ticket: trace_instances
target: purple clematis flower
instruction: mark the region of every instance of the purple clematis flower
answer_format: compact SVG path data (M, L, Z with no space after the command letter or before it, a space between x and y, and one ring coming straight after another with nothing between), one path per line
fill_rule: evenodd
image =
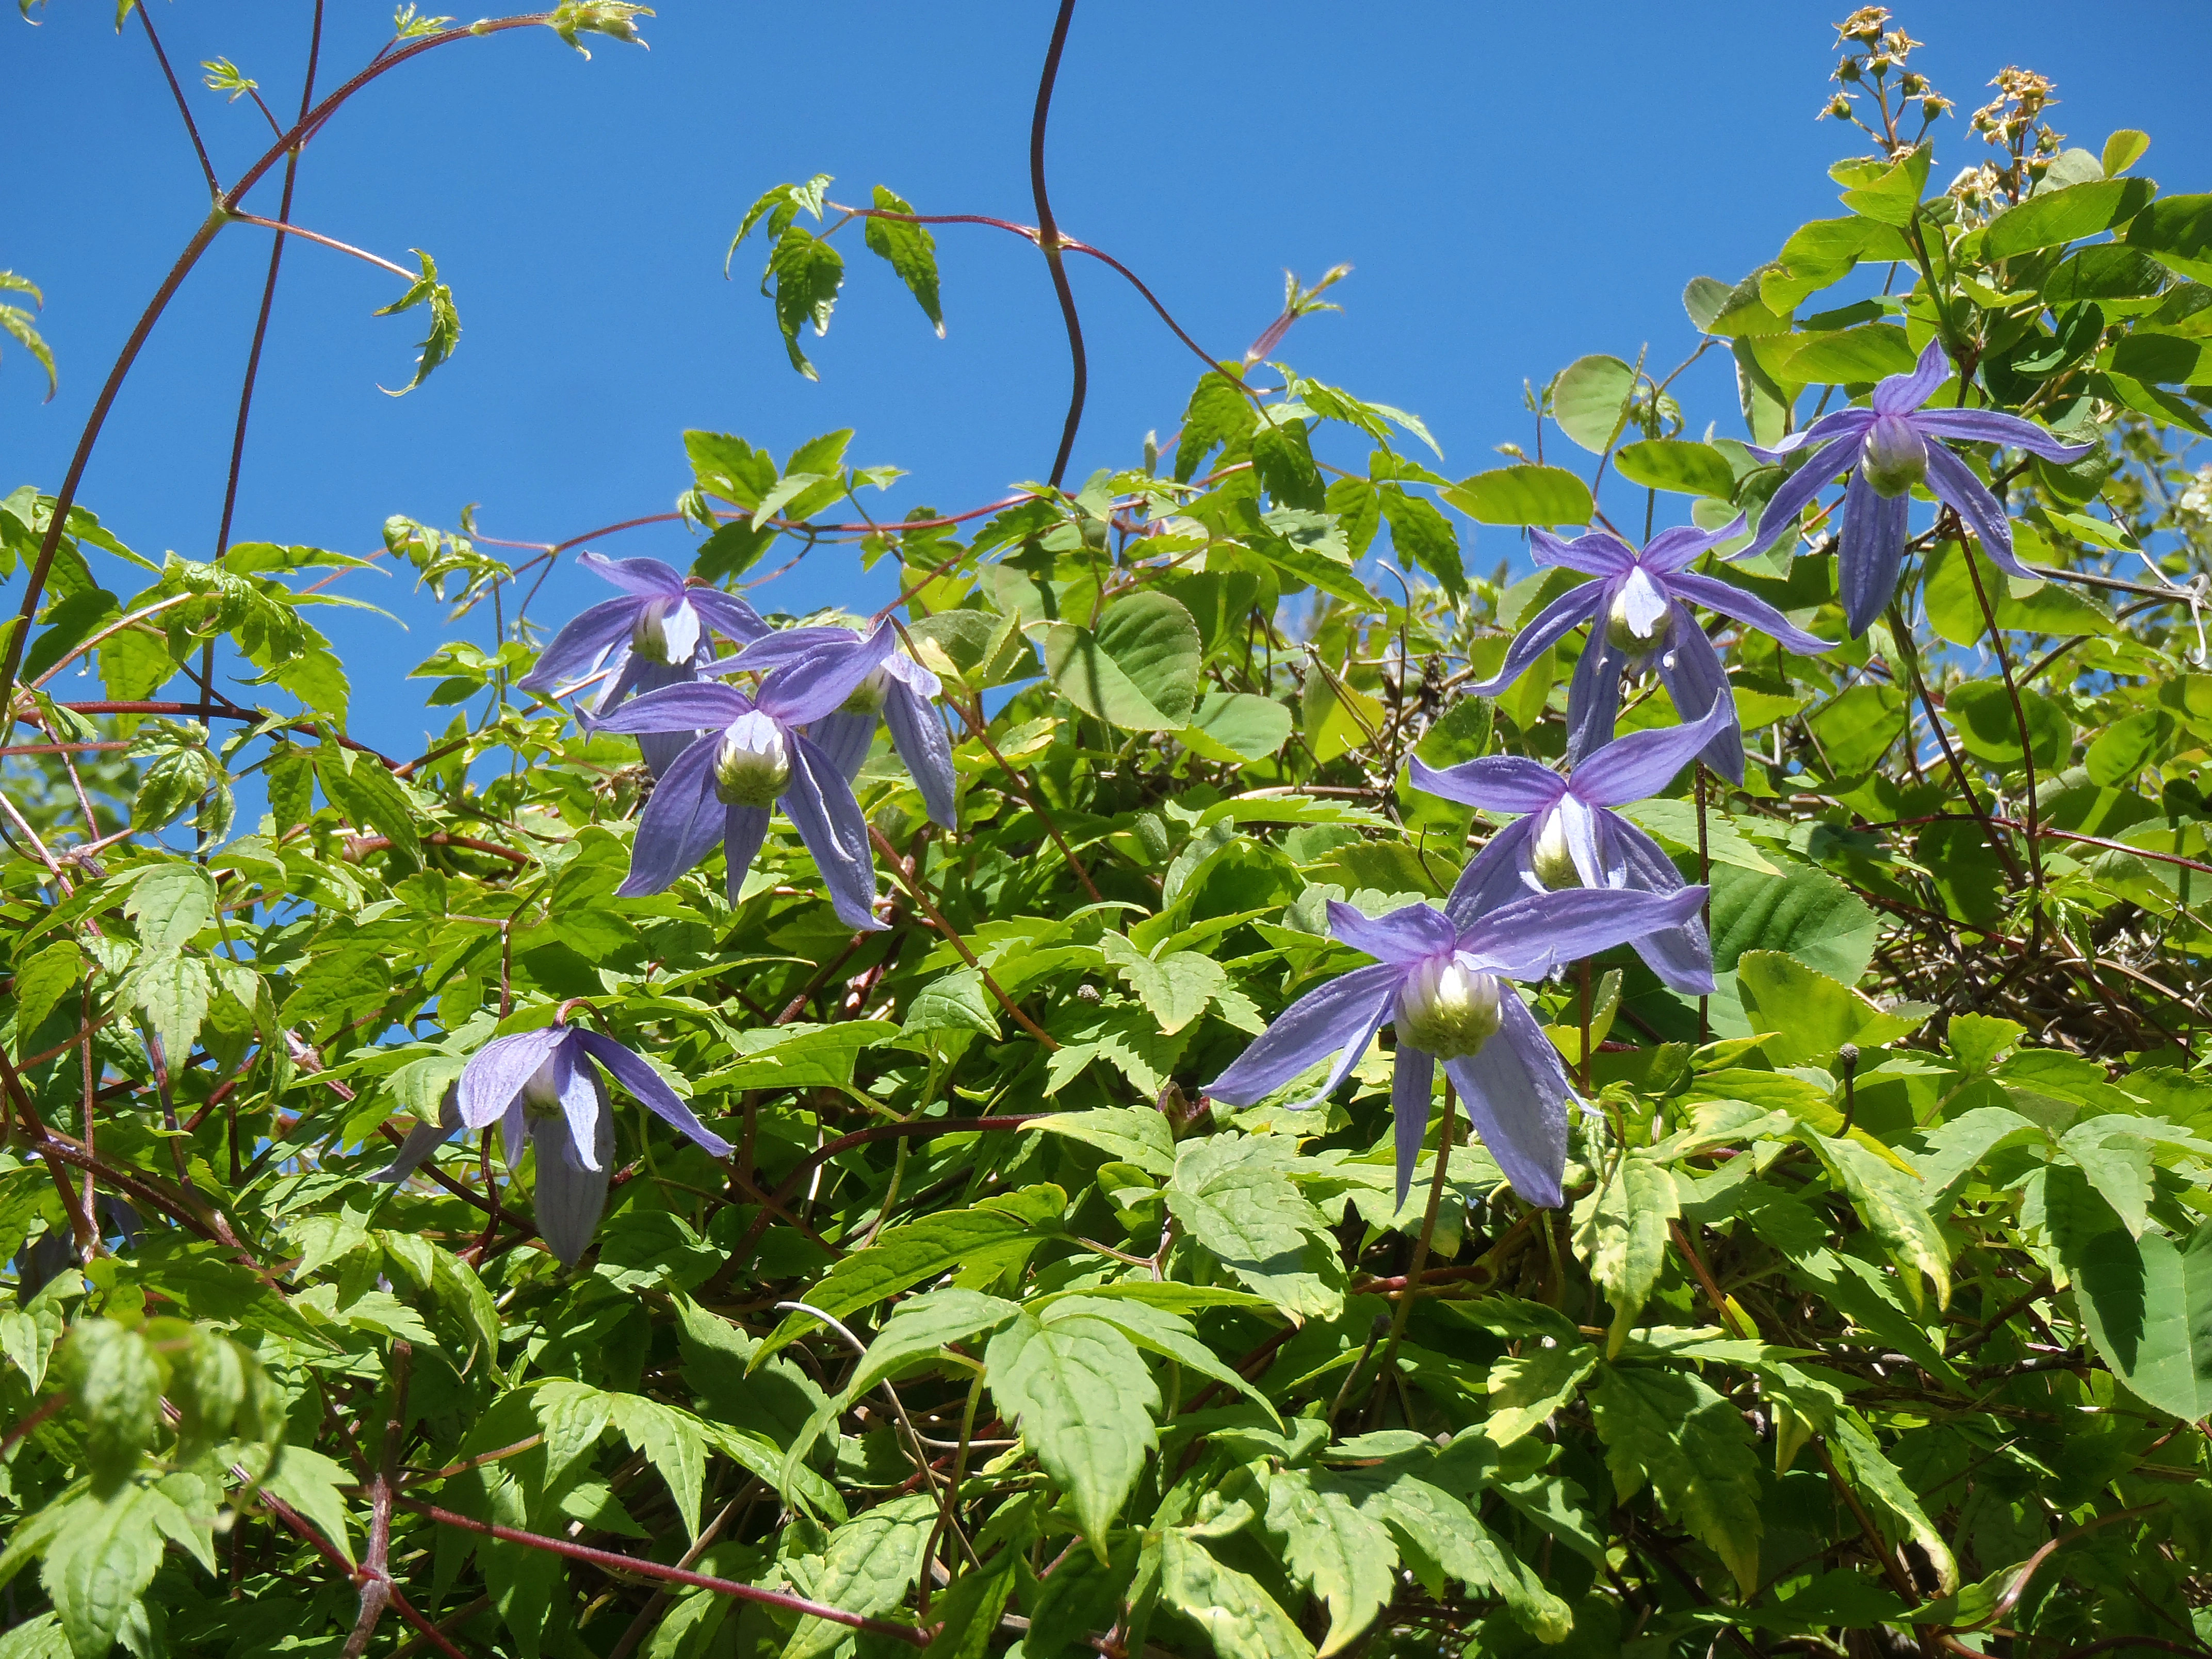
M2008 515L1996 498L1942 440L2018 446L2047 459L2069 463L2088 453L2094 445L2069 446L2028 420L1995 410L1922 408L1948 377L1950 366L1940 340L1930 340L1912 372L1886 377L1875 387L1869 407L1840 409L1756 454L1771 462L1809 448L1809 459L1780 486L1762 513L1759 530L1742 556L1765 551L1792 527L1804 506L1838 473L1848 472L1839 551L1838 584L1850 635L1857 637L1886 608L1895 589L1904 553L1911 489L1920 483L1955 510L1977 535L1988 558L2012 576L2034 577L2014 556Z
M897 642L896 629L887 622L878 624L874 633L891 635L894 648L836 710L811 722L805 733L849 782L856 778L872 744L878 719L889 726L895 747L913 779L932 820L947 829L957 829L957 781L947 732L933 703L943 688L939 678L908 654ZM850 628L798 627L775 631L751 643L718 666L769 672L819 653L848 651L856 641L873 637Z
M459 1129L501 1127L509 1166L518 1164L527 1143L537 1146L536 1216L539 1233L563 1266L574 1266L588 1246L605 1203L614 1148L613 1120L602 1067L650 1110L717 1158L731 1155L732 1145L708 1130L653 1070L626 1046L596 1032L557 1021L548 1027L494 1039L472 1056L442 1103L441 1124L417 1126L392 1164L369 1178L392 1182L405 1179L438 1144Z
M1376 920L1340 902L1329 904L1331 932L1337 939L1379 959L1322 986L1283 1012L1206 1091L1233 1106L1255 1103L1316 1063L1335 1056L1328 1080L1307 1106L1323 1099L1352 1071L1384 1024L1394 1024L1397 1038L1393 1088L1398 1201L1403 1205L1429 1120L1435 1066L1441 1060L1483 1142L1520 1196L1542 1207L1560 1206L1571 1086L1558 1051L1504 980L1540 980L1563 964L1682 923L1701 908L1707 890L1689 886L1667 896L1608 887L1534 894L1462 922L1432 905L1416 903Z
M1497 675L1467 690L1474 696L1493 696L1514 682L1540 653L1579 625L1590 623L1593 630L1569 686L1567 759L1573 764L1612 740L1624 672L1653 660L1682 721L1700 721L1719 701L1734 704L1717 653L1688 608L1696 604L1767 634L1795 653L1812 656L1830 649L1830 643L1792 625L1777 609L1726 582L1686 569L1696 558L1741 532L1740 519L1717 532L1677 526L1660 532L1639 552L1607 532L1594 532L1566 542L1541 529L1530 530L1535 562L1561 565L1596 579L1562 595L1520 630ZM1706 763L1739 785L1745 775L1741 734L1733 720L1705 745Z
M710 630L743 645L768 634L769 627L744 599L710 586L688 584L678 571L660 561L644 558L614 561L588 550L579 556L579 562L624 591L623 596L593 605L571 619L545 647L531 672L517 683L520 690L550 696L562 681L605 665L607 674L590 707L594 715L610 712L630 695L688 682L714 656ZM650 732L640 739L645 760L656 778L680 755L686 744L676 734Z
M872 915L875 882L867 824L844 775L803 728L837 711L888 657L896 638L887 629L816 650L769 673L754 696L718 681L672 686L646 694L593 724L598 729L632 733L700 732L661 777L637 823L630 873L618 892L634 896L661 891L705 858L718 843L726 843L726 890L733 905L768 831L771 805L781 805L817 861L840 920L857 930L875 931L885 926Z
M1529 757L1490 755L1439 771L1413 759L1412 780L1424 792L1485 810L1526 815L1497 833L1463 872L1445 904L1446 915L1462 924L1532 894L1577 888L1626 889L1669 896L1686 884L1673 862L1645 832L1611 809L1647 798L1669 781L1734 720L1731 707L1717 701L1702 721L1632 733L1599 749L1564 776ZM1694 914L1677 924L1628 940L1645 963L1669 988L1688 995L1709 995L1714 989L1710 939L1701 917Z

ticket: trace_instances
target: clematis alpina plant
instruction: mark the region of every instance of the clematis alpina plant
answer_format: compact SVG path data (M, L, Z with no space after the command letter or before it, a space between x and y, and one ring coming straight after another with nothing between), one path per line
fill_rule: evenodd
M520 690L552 696L565 680L604 669L605 678L589 708L593 715L609 713L632 695L690 682L714 656L713 632L742 646L771 631L745 599L710 586L688 583L673 567L650 558L613 560L587 550L578 556L580 564L624 591L623 596L592 605L569 620L546 647L529 674L517 683ZM677 734L657 732L641 735L641 750L657 778L686 745Z
M1538 528L1530 532L1535 562L1564 566L1595 579L1563 594L1520 630L1496 675L1467 689L1471 695L1493 696L1516 680L1543 652L1578 626L1591 623L1591 636L1577 665L1569 690L1567 759L1576 763L1612 740L1624 673L1654 663L1681 720L1700 721L1719 701L1733 702L1717 653L1689 608L1694 604L1767 634L1794 653L1810 656L1827 651L1831 644L1792 624L1778 610L1725 581L1687 570L1692 561L1741 532L1741 520L1713 532L1686 526L1662 530L1639 551L1608 532L1594 532L1567 542ZM1745 775L1741 733L1733 720L1711 738L1703 752L1706 763L1739 784Z
M631 1049L605 1035L557 1019L550 1026L492 1040L471 1057L442 1102L440 1123L417 1126L392 1164L369 1178L396 1182L410 1176L434 1147L458 1130L500 1127L509 1166L519 1164L526 1145L536 1147L535 1218L540 1235L562 1264L573 1267L587 1248L605 1205L615 1143L612 1114L603 1068L647 1109L717 1158L731 1155L732 1145L707 1128L661 1078Z
M890 729L894 746L915 782L931 819L946 829L957 829L957 781L949 738L933 702L943 689L939 677L914 659L898 642L892 625L885 621L873 633L891 635L893 648L837 709L810 724L805 733L850 782L865 763L879 720ZM841 626L779 629L750 644L720 666L769 672L822 652L838 653L872 635Z
M598 730L636 733L705 732L685 747L660 779L638 821L629 873L619 892L630 896L661 892L720 845L726 846L727 894L733 906L767 834L772 805L781 805L817 862L839 918L855 930L875 931L884 926L873 916L874 870L866 823L843 773L803 729L838 710L887 659L896 641L887 629L810 652L768 674L755 696L723 683L705 681L648 692L593 724Z
M1327 1080L1305 1106L1327 1097L1360 1060L1385 1023L1396 1035L1393 1090L1398 1201L1403 1205L1429 1121L1436 1065L1441 1060L1480 1138L1518 1194L1540 1207L1561 1206L1571 1086L1559 1052L1505 981L1540 981L1565 963L1681 924L1700 909L1707 890L1700 885L1665 896L1620 888L1583 888L1533 895L1460 922L1431 904L1414 904L1375 919L1340 901L1329 903L1330 933L1338 940L1378 959L1376 965L1351 970L1310 993L1280 1015L1205 1092L1231 1105L1254 1104L1317 1063L1334 1056Z
M1993 410L1923 407L1949 376L1949 363L1940 340L1930 340L1912 372L1889 376L1876 385L1868 406L1837 410L1757 454L1771 462L1809 449L1809 459L1781 485L1763 511L1759 531L1741 556L1763 552L1792 529L1802 507L1838 473L1847 474L1838 556L1838 586L1850 635L1858 636L1887 607L1897 585L1905 544L1911 490L1920 484L1955 510L1978 538L1986 556L2009 574L2027 579L2035 574L2014 556L2008 518L2003 507L1943 440L2015 446L2056 462L2073 462L2087 454L2094 445L2070 446L2028 420Z
M1701 721L1631 733L1602 747L1564 775L1531 758L1498 753L1439 770L1412 759L1411 781L1424 792L1489 811L1524 815L1498 832L1465 869L1445 903L1446 915L1462 924L1531 894L1576 888L1629 889L1667 896L1684 889L1686 881L1653 838L1613 809L1646 798L1662 787L1735 720L1731 702L1719 700ZM1710 994L1714 989L1710 939L1701 917L1693 914L1680 922L1628 940L1645 963L1670 988L1686 995Z

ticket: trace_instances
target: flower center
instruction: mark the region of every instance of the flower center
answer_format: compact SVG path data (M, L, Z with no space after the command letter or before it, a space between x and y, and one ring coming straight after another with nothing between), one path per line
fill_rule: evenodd
M1605 626L1607 641L1615 649L1633 655L1647 650L1668 633L1672 604L1668 595L1640 567L1633 571L1614 596L1607 610Z
M874 714L880 712L886 699L891 676L884 666L878 666L854 690L842 706L842 712L860 714Z
M1567 840L1564 812L1555 808L1549 812L1529 844L1529 870L1547 889L1556 890L1580 886L1582 882Z
M701 638L698 616L683 597L655 597L641 605L632 635L632 650L666 666L690 666Z
M557 1075L557 1054L547 1058L524 1085L521 1093L526 1117L539 1120L562 1116L562 1107Z
M1501 986L1495 975L1468 969L1455 953L1443 953L1424 961L1410 973L1400 993L1395 1024L1400 1039L1442 1060L1452 1060L1473 1055L1501 1028Z
M1877 495L1888 498L1903 495L1926 477L1928 456L1925 441L1909 422L1898 416L1878 416L1863 442L1860 472Z
M780 724L756 709L741 716L726 728L721 738L714 765L715 789L720 799L729 805L769 807L787 787L793 771L789 743Z

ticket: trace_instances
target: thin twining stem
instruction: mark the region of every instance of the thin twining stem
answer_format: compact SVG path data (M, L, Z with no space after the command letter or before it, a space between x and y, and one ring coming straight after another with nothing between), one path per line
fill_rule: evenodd
M221 186L185 98L152 23L148 6L142 3L133 8L139 17L179 112L211 195L220 195Z
M416 274L393 262L353 246L298 226L239 211L229 216L237 222L258 226L308 240L369 263L411 283L416 280Z
M1037 243L1045 258L1067 333L1072 362L1071 400L1048 482L1054 489L1061 486L1081 419L1087 392L1087 357L1078 311L1064 264L1060 235L1048 199L1044 158L1044 147L1050 104L1076 0L1061 0L1039 82L1030 131L1030 161L1032 191L1038 218Z

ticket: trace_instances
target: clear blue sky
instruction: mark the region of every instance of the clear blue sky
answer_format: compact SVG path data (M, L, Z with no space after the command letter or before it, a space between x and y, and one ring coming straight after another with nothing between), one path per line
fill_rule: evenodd
M948 338L939 342L890 272L850 241L847 290L811 384L787 368L748 248L726 283L721 256L743 209L766 186L826 170L846 201L884 181L925 210L1030 218L1025 137L1050 4L890 5L818 0L798 14L714 0L673 0L647 27L650 52L602 42L588 64L542 30L458 44L399 69L346 108L306 155L295 219L401 261L424 247L453 285L465 331L456 358L402 399L420 319L373 319L398 284L374 269L295 241L279 292L234 535L368 552L393 511L447 525L472 501L486 533L549 541L668 506L688 481L678 434L693 426L738 432L781 453L828 428L856 427L850 459L909 469L884 507L976 505L1048 469L1067 392L1066 347L1042 263L1026 245L988 229L939 232ZM1127 259L1217 355L1237 354L1276 310L1285 265L1309 277L1350 260L1345 313L1310 319L1282 353L1304 371L1425 416L1458 477L1497 463L1491 445L1528 439L1520 389L1589 350L1673 363L1694 343L1677 299L1691 276L1738 278L1805 219L1838 213L1825 165L1858 149L1820 109L1844 1L1722 6L1086 3L1077 14L1054 107L1048 162L1062 227ZM38 28L0 20L9 139L0 263L41 283L63 391L51 404L27 357L0 344L0 485L54 486L112 354L205 209L198 167L137 24L117 37L107 0L52 0ZM2154 135L2142 170L2172 189L2212 188L2201 67L2212 55L2212 13L2198 0L2145 0L2103 24L2077 6L2025 0L1998 10L1944 1L1902 8L1920 66L1966 112L2008 62L2056 78L2058 126L2093 150L2118 125ZM167 316L109 422L82 498L144 553L211 551L242 360L266 262L266 233L228 231ZM267 143L260 115L198 86L199 59L233 58L282 112L296 109L307 0L157 0L154 15L226 182ZM1133 460L1146 428L1171 429L1198 368L1115 276L1077 261L1093 386L1073 473ZM410 687L380 684L435 647L441 616L400 578L362 575L344 588L396 611L412 632L365 617L332 626L356 680L355 732L412 753L428 722ZM885 584L828 551L760 597L782 609L881 601ZM342 0L328 8L322 86L334 87L388 36L388 6ZM1730 380L1714 363L1685 384L1691 426L1735 420ZM605 590L562 571L540 604L555 621ZM609 539L606 552L689 556L674 529ZM1956 118L1938 128L1941 179L1978 153ZM1485 564L1513 552L1511 532L1487 532L1472 553ZM274 212L275 174L248 205Z

